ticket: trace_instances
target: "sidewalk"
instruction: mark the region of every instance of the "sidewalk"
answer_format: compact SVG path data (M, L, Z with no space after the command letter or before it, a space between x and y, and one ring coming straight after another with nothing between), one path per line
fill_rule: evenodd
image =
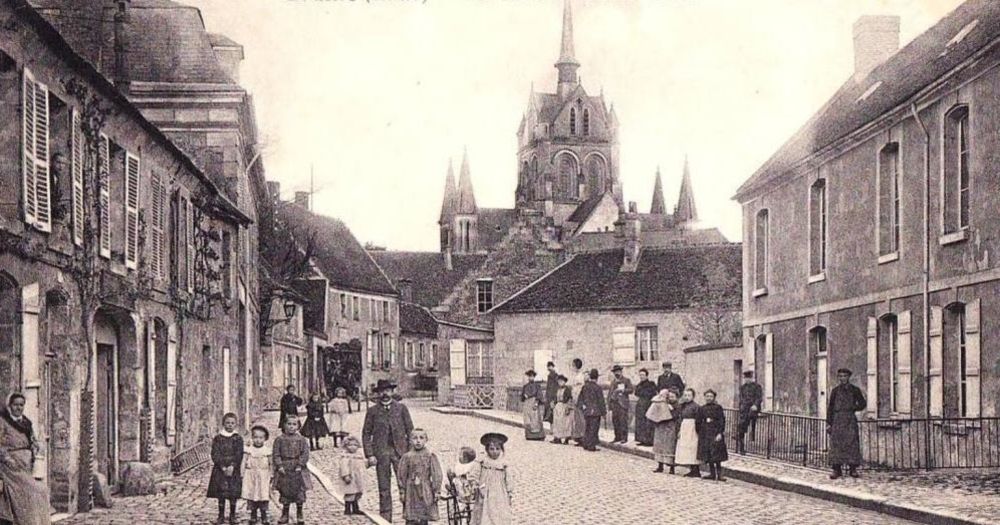
M725 474L729 477L779 490L788 491L932 525L994 525L1000 522L1000 491L988 490L970 490L946 482L961 475L950 473L923 473L916 475L901 473L880 473L863 471L861 479L845 478L830 481L827 472L746 456L737 455L731 451L729 461L725 463ZM523 427L520 414L498 410L478 410L447 407L433 407L434 411L445 414L470 416L517 427ZM602 428L600 432L601 446L607 449L652 459L652 450L628 444L610 444L614 432Z

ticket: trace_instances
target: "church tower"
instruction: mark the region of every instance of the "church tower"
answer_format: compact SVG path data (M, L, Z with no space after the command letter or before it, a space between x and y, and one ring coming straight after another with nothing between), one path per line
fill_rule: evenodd
M474 253L478 250L478 211L471 179L468 155L468 151L464 152L457 186L456 186L452 164L449 162L448 172L446 178L444 195L439 223L441 238L440 245L442 253L449 252L457 254Z
M618 158L617 119L613 107L609 108L602 93L597 96L589 95L580 82L577 72L580 65L575 55L572 10L567 0L564 6L560 52L554 67L558 70L556 93L537 92L532 88L518 134L519 141L518 160L519 171L516 198L517 208L529 208L541 211L559 227L583 202L611 192L621 209L622 197L618 174Z
M679 226L693 226L698 220L697 211L693 192L688 161L685 155L685 160L680 191L678 201L674 211L674 222Z

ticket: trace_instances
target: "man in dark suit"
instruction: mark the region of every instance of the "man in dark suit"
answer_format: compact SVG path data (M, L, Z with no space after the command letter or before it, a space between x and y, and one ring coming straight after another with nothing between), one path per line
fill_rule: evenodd
M607 413L607 407L602 389L597 383L599 373L597 369L591 369L589 375L581 389L577 404L578 409L582 411L585 422L584 436L581 442L585 451L596 451L599 440L599 431L601 418Z
M763 398L763 391L761 385L754 380L754 372L750 370L743 371L744 382L739 389L739 410L737 450L740 454L745 453L745 436L749 430L751 441L755 441L755 430L757 419L761 409Z
M559 387L557 379L558 375L554 362L549 361L547 364L548 373L546 381L545 398L545 411L544 420L551 423L553 420L553 409L556 402L555 399Z
M673 373L671 362L664 362L662 365L663 373L657 378L657 386L660 391L667 389L674 389L679 393L683 393L685 389L685 384L680 375Z
M363 451L370 464L376 466L379 494L379 512L383 519L392 522L392 473L394 469L398 479L398 461L408 451L410 434L413 429L413 424L407 407L393 399L393 390L397 387L391 381L380 379L373 390L378 396L378 403L368 409L366 414L362 432Z

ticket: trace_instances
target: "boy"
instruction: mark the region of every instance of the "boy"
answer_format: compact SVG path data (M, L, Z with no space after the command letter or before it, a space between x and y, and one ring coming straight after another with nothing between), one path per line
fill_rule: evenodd
M402 456L399 463L398 476L403 506L403 517L408 525L427 525L429 521L437 521L439 517L437 498L442 486L443 477L441 467L436 455L426 449L428 435L423 429L415 428L410 435L411 450Z

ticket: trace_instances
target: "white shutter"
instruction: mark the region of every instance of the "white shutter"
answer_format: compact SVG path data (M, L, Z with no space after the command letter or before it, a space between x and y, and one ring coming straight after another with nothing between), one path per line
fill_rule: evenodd
M929 337L929 412L932 417L939 417L943 415L943 377L942 373L943 359L943 312L940 306L932 306L930 310Z
M195 230L196 229L194 208L189 198L185 198L185 206L186 214L184 218L186 231L186 239L187 243L186 252L187 284L187 288L188 292L193 292L195 288L195 253L196 249Z
M138 251L139 219L138 215L139 201L140 159L130 153L126 153L125 162L124 206L125 228L125 264L127 269L136 269L138 261Z
M146 322L146 362L144 363L145 371L145 393L147 404L150 408L150 428L156 428L156 366L156 326L155 321L151 320Z
M78 110L74 108L72 112L71 149L72 197L72 226L73 242L78 246L83 246L86 215L85 216L84 175L84 139L81 118Z
M612 332L613 346L613 363L623 365L631 365L635 363L636 359L636 343L635 338L636 330L633 325L628 327L614 327Z
M981 364L980 339L980 300L977 299L966 304L965 309L965 329L966 343L965 349L966 357L965 364L966 386L966 410L965 417L980 417L981 411L980 368Z
M466 341L462 339L452 339L450 342L450 367L451 385L466 385Z
M98 176L100 217L99 240L99 252L101 257L111 258L111 225L110 202L109 174L110 166L110 139L101 133L98 148Z
M164 265L163 235L164 223L165 196L166 192L161 178L158 173L152 172L150 186L151 190L150 201L151 205L150 235L148 241L150 248L149 253L152 273L157 278L162 278L164 273L163 269Z
M177 342L176 325L171 325L168 329L167 356L166 363L166 422L166 444L172 447L176 434L176 398L177 378L176 374L177 352Z
M225 346L223 349L223 400L222 399L224 413L229 413L231 410L231 396L230 392L231 388L231 376L230 367L231 365L230 348Z
M36 171L35 90L36 86L33 75L26 67L23 72L22 93L22 122L23 126L22 145L22 184L24 219L27 224L32 226L36 224Z
M40 292L38 283L33 283L23 287L21 291L22 297L21 320L21 374L22 382L21 387L25 396L25 415L37 422L39 421L41 379L40 372L40 334L39 330ZM41 424L35 428L44 428Z
M35 155L35 226L39 231L51 232L51 197L49 156L50 152L49 139L49 116L48 89L44 84L35 83L34 93L35 99L34 107Z
M867 415L871 417L877 417L878 411L878 371L877 367L878 359L878 320L873 317L869 317L867 323L867 362L866 366L867 390Z
M898 314L897 319L897 356L898 378L898 397L896 401L896 410L901 415L909 416L911 412L911 392L912 374L911 351L912 344L911 317L911 311L905 311Z
M764 400L765 410L772 410L774 406L773 403L774 393L773 340L773 334L769 333L765 335L765 381L764 390L765 398Z

